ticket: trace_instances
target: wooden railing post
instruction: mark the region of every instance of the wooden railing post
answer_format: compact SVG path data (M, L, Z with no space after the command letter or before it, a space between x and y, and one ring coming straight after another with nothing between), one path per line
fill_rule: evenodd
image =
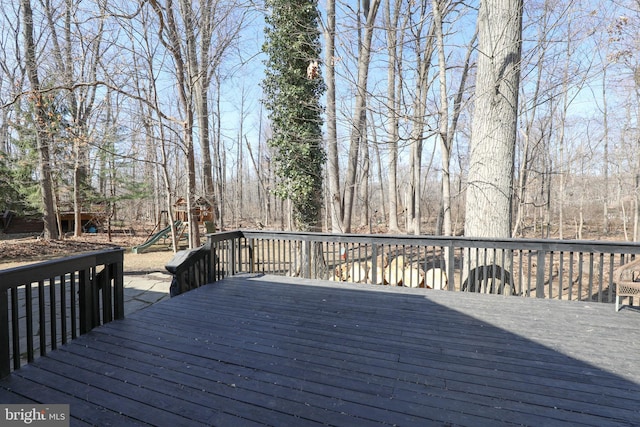
M78 272L79 280L79 309L80 313L79 326L81 335L87 333L92 329L93 321L93 315L92 311L93 303L93 296L92 294L93 288L90 284L90 269L83 269Z
M119 263L113 264L114 270L114 288L113 292L114 302L113 300L114 308L114 318L117 320L124 319L125 315L124 306L124 273L123 258Z
M312 242L309 240L304 240L303 242L306 254L306 258L304 255L302 260L303 264L303 268L302 277L305 278L310 279L311 275L313 259L312 248Z
M243 246L242 242L241 237L237 237L237 272L241 273L244 272L243 263Z
M255 249L254 239L250 238L249 240L248 238L249 256L249 272L254 274L256 270L255 266L256 262Z
M207 279L207 283L211 283L215 281L214 277L215 265L215 255L214 246L210 237L209 237L207 241L206 246L208 253L208 260Z
M455 291L455 248L451 242L446 247L448 252L447 257L447 290L451 291Z
M376 268L378 264L378 253L377 246L375 243L371 242L372 254L372 259L371 266L372 264L371 273L371 282L374 283L378 283L378 279L377 275L378 271L378 268Z
M545 295L544 290L544 279L545 263L546 251L540 248L537 252L536 280L536 298L544 298Z
M236 269L236 248L237 246L235 237L230 240L231 247L230 248L230 275L235 275L237 270Z
M103 317L102 319L103 323L107 323L113 320L112 299L112 291L111 286L113 273L111 265L104 265L101 275L98 275L95 285L97 288L98 294L102 292L102 311Z

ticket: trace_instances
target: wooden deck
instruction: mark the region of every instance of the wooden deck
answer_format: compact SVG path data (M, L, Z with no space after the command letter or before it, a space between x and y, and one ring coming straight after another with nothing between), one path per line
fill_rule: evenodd
M312 281L268 276L230 278L154 305L123 320L103 325L0 381L0 403L70 403L72 425L246 426L259 425L288 426L324 425L351 426L397 425L406 426L590 425L595 426L640 425L640 311L627 308L616 314L612 304L585 303Z

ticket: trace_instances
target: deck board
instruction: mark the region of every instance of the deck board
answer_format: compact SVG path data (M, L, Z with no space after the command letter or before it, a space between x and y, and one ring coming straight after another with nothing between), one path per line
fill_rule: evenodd
M493 426L502 425L568 425L617 426L640 425L640 371L636 357L640 352L640 312L626 309L616 314L611 304L541 300L499 296L311 281L290 278L237 276L198 289L140 311L124 319L100 327L0 381L0 402L70 403L73 425L194 425L247 426L270 425L403 426L446 425Z

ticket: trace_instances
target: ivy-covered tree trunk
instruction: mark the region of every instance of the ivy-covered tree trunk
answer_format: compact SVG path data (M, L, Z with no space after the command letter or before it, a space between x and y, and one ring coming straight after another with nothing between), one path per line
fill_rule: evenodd
M294 227L301 231L315 231L320 223L322 200L322 176L325 157L322 140L322 110L320 98L326 87L320 73L319 64L321 51L318 19L317 0L269 0L265 2L270 13L266 17L265 43L262 48L267 55L265 78L262 83L264 94L264 103L269 112L272 134L268 142L271 148L277 176L279 180L277 188L278 195L291 200Z
M269 113L273 137L268 140L278 180L276 192L278 196L291 200L293 227L300 231L316 231L321 221L323 165L326 157L322 141L322 109L319 99L325 89L319 66L321 50L317 0L267 0L266 5L270 12L266 18L265 42L263 49L267 55L265 77L263 81L264 103ZM302 241L296 256L300 264L290 274L325 279L326 271L321 245Z

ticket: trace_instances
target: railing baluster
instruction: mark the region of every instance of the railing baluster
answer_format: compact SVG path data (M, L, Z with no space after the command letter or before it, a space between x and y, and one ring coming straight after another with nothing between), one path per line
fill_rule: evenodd
M583 252L579 252L578 259L578 276L577 280L578 280L577 298L579 301L583 300L582 279L583 281Z
M230 243L231 245L230 251L230 255L231 259L230 260L230 273L231 275L235 275L237 271L236 266L236 239L231 239Z
M125 315L124 306L124 266L123 262L117 262L114 264L112 264L114 273L114 288L113 292L114 300L114 319L118 320L120 319L124 319Z
M379 262L378 257L379 256L378 252L378 248L376 244L372 243L371 244L371 273L370 282L374 284L377 284L381 278L378 278L378 269L377 267Z
M244 272L245 270L243 266L243 248L247 246L243 243L243 239L239 238L237 240L238 255L237 253L238 271L240 272Z
M101 290L102 300L103 320L102 318L103 323L107 323L113 320L112 301L112 288L111 284L113 279L113 273L112 269L110 265L105 265L103 268L103 275L99 284Z
M536 280L536 298L544 298L544 287L545 251L540 248L537 253Z
M51 349L53 350L57 349L57 344L56 317L56 295L55 288L56 278L49 278L49 300L50 322L50 333Z
M255 244L255 239L251 238L250 240L249 238L249 243L250 265L250 273L254 273L256 272L256 268L255 268L257 260L257 256Z
M455 249L451 243L448 250L448 257L447 264L448 268L447 275L448 291L455 291ZM460 271L462 271L462 263L461 265ZM462 279L460 279L460 283L462 283ZM462 258L462 251L460 255Z
M99 289L98 282L95 278L97 273L97 265L91 268L91 279L88 285L92 290L91 292L92 298L90 312L92 315L91 329L97 327L100 323L101 315L100 294Z
M39 335L40 355L45 357L46 353L46 322L45 299L44 280L38 280L38 298L39 320Z
M569 263L568 284L568 300L572 300L573 298L573 286L574 278L573 280L574 266L574 252L570 250L569 255Z
M547 297L550 299L553 299L553 273L554 255L554 251L549 251L549 270L548 289L548 293Z
M612 302L614 298L613 292L614 286L613 278L614 266L615 257L614 254L609 254L609 264L608 285L608 291L607 302Z
M81 335L86 333L92 329L92 319L93 315L91 311L93 298L92 293L93 289L90 285L90 269L84 269L79 272L79 300L80 322L80 333Z
M70 301L71 309L70 307L71 315L71 334L73 340L77 338L78 325L77 320L77 309L76 286L76 279L78 273L74 272L70 274Z
M488 249L483 249L482 251L483 259L481 264L476 263L476 267L478 265L482 265L482 286L484 289L481 288L480 292L489 293L489 289L488 270L489 266L488 265L488 256L487 258Z
M26 319L26 328L27 350L27 359L28 363L33 362L34 358L33 330L33 309L32 302L33 304L32 286L30 282L25 285L25 307L26 311L25 315Z
M588 299L591 300L593 296L593 286L594 264L594 255L593 253L589 253L589 272L588 293Z
M563 299L564 289L563 281L564 277L564 252L560 250L559 255L559 261L558 282L558 289L559 299Z
M60 276L60 285L59 289L60 293L60 311L61 315L60 317L61 341L62 345L67 344L67 314L66 281L67 273Z
M523 296L523 285L522 281L523 275L523 250L519 248L518 253L518 268L517 281L512 275L512 279L514 282L514 291L515 295Z
M599 263L598 267L599 271L598 286L598 302L602 302L603 285L604 275L604 254L600 253L599 256Z
M11 290L11 301L12 323L13 354L13 369L16 370L20 368L21 362L20 334L19 309L19 291L18 287L12 287Z
M11 365L9 328L2 327L0 330L0 378L7 376L11 370ZM9 325L9 311L8 290L0 290L0 325Z

